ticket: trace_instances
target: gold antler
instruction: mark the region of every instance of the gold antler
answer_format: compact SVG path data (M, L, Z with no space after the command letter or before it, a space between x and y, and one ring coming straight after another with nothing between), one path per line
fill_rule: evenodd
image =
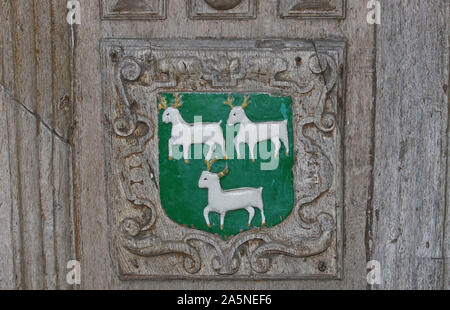
M182 96L179 96L179 95L175 93L174 95L175 99L174 103L170 106L172 106L172 108L176 108L176 109L180 108L183 104L182 100Z
M212 167L212 165L218 161L218 159L214 159L210 161L208 161L206 160L205 162L207 166L207 171L211 171Z
M231 108L232 109L234 108L233 104L233 100L230 94L228 97L228 100L222 103L225 105L229 105Z
M219 180L220 179L221 179L229 174L230 171L229 170L228 163L225 168L222 172L218 173ZM211 172L212 167L214 163L215 163L220 160L218 159L217 158L210 161L205 161L207 166L207 171Z
M243 108L241 109L244 109L248 107L249 105L249 101L248 103L249 98L247 95L244 100L244 102L241 107Z
M164 109L167 109L168 107L166 98L161 96L162 95L158 95L158 96L160 103L158 106L158 111L160 111Z
M221 172L218 175L219 179L221 179L229 174L230 171L229 170L228 165L226 165L225 169Z

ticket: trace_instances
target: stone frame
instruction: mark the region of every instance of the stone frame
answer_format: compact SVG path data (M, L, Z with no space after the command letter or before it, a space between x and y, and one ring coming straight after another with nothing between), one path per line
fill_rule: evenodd
M150 40L104 39L101 44L103 71L103 102L105 117L105 130L106 176L111 255L120 279L234 279L238 280L285 279L340 279L342 275L343 229L343 146L345 75L345 42L335 40L320 41L286 40ZM292 96L294 104L294 133L296 160L294 170L295 190L303 190L303 196L297 194L293 212L286 221L272 228L250 230L225 241L214 235L182 226L173 222L165 215L160 203L158 190L157 115L156 95L161 92L191 92L257 92L278 93ZM309 159L317 169L317 185L306 184L298 175L309 166ZM217 63L219 58L239 63L232 71L227 64ZM227 71L228 78L224 79L215 75L217 67Z

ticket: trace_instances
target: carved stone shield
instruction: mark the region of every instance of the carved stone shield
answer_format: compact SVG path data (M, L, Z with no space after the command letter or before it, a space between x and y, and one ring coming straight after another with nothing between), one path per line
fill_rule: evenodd
M112 257L121 278L264 279L339 278L342 264L342 223L343 201L342 141L344 90L343 68L345 56L345 44L339 41L263 40L110 40L102 42L104 89L104 109L107 122L105 130L107 163L108 205ZM251 138L240 130L255 124L274 125L276 131L256 140L258 150L251 156ZM261 169L272 159L279 163L275 169ZM241 134L242 140L237 149L235 141ZM221 139L228 140L223 151ZM262 157L261 148L267 152Z

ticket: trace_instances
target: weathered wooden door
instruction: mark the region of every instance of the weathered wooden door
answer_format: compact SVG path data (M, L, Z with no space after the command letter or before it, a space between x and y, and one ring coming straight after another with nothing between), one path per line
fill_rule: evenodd
M13 0L0 2L0 101L1 105L0 186L0 288L97 289L283 289L448 288L449 225L448 164L449 1L269 0L123 0L37 1Z

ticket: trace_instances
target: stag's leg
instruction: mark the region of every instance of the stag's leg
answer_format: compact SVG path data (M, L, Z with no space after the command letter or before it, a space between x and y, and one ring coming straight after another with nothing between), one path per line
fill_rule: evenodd
M206 144L209 148L208 152L205 158L206 161L210 161L215 150L216 146L217 145L213 142L214 143L208 142L210 143L206 143Z
M260 210L262 219L262 226L266 226L266 219L264 213L264 208L262 198L258 203L256 207Z
M225 145L225 141L222 139L219 144L220 145L224 160L227 160L227 155Z
M168 142L169 158L169 160L172 160L173 158L173 143L174 143L172 138L170 138Z
M234 143L237 154L237 158L239 159L241 158L240 149L241 140L236 138L234 139Z
M254 152L255 152L256 143L255 142L251 142L247 145L249 146L250 155L252 162L255 162L255 156Z
M286 150L286 156L290 155L289 154L290 149L289 148L289 142L288 138L280 137L282 138L280 138L284 145Z
M285 147L286 151L286 156L290 155L289 154L290 148L289 143L289 139L287 125L287 120L284 125L284 126L281 127L280 134L280 139L283 143Z
M245 209L247 210L249 214L249 218L248 227L250 227L255 214L255 211L253 207L249 207Z
M262 226L266 226L267 225L264 213L263 207L260 208L262 219Z
M272 141L272 142L275 146L275 158L278 158L279 156L279 152L281 147L281 143L279 139L280 138L278 138L270 140Z
M207 224L210 229L211 227L211 226L209 218L209 213L213 211L211 209L208 205L204 210L204 217Z
M188 164L189 162L190 148L190 144L183 144L183 150L185 163Z
M226 214L227 213L223 212L221 213L220 214L220 218L221 230L225 229L224 228L224 222Z

